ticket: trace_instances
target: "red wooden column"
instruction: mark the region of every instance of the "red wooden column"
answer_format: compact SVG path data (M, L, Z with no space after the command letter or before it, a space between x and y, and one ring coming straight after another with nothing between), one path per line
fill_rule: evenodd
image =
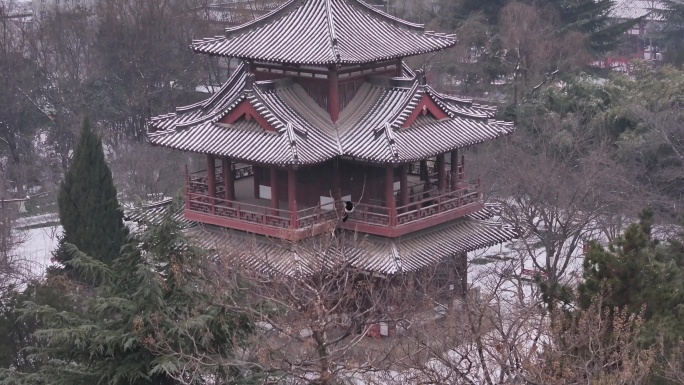
M401 167L400 184L401 206L405 206L409 204L409 200L408 177L408 173L409 165L404 163Z
M292 168L288 168L287 172L288 176L288 193L289 207L291 214L291 228L298 228L297 208L296 197L296 171Z
M451 169L451 190L454 191L457 189L458 181L458 151L459 150L455 149L450 153Z
M222 174L224 186L224 199L229 200L235 200L234 181L234 177L232 169L232 163L229 157L222 157Z
M444 154L439 154L436 158L436 163L438 178L438 189L441 191L445 190L446 186L446 171Z
M339 104L338 81L338 73L336 67L330 67L328 74L329 85L328 88L328 111L333 122L337 121L339 114Z
M278 181L277 176L277 169L271 165L270 170L270 176L271 198L271 206L273 210L273 215L278 215L279 213L278 209L279 209Z
M386 173L385 182L386 207L389 213L389 226L393 227L396 223L396 215L397 217L395 200L393 188L394 180L394 170L393 165L388 164L385 169Z

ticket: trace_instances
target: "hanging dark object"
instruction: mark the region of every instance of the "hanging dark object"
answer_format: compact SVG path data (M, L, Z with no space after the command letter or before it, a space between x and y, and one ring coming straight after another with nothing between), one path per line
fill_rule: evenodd
M343 216L342 221L345 222L347 221L349 214L351 214L354 210L354 206L353 202L349 201L346 201L344 206L344 210L345 214Z

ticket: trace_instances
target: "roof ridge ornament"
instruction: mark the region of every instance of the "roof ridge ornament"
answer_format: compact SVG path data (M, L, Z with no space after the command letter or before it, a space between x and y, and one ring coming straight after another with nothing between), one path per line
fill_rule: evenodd
M333 14L331 7L330 0L325 0L326 14L327 19L328 31L330 36L331 44L331 49L332 53L335 58L336 62L340 61L341 56L338 49L338 40L335 33L335 29L334 25Z
M286 125L286 131L288 142L292 151L293 157L295 161L298 160L297 142L296 137L295 130L294 132L293 126L289 121Z
M253 73L249 72L246 75L244 90L247 91L253 91L254 89L255 76Z
M422 86L426 86L427 84L425 69L423 68L422 68L415 71L415 75L419 85Z
M396 138L394 134L394 131L389 122L385 122L383 125L373 130L376 138L384 132L384 136L387 141L391 151L394 158L398 158L399 154L398 150L396 146Z

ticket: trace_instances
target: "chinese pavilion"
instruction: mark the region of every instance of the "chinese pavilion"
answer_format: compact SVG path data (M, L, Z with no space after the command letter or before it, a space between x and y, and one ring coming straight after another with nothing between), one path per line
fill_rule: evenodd
M385 276L418 270L451 257L465 258L466 252L504 242L516 236L516 230L493 220L493 210L483 202L480 183L469 180L465 159L459 149L511 133L515 128L509 123L494 120L495 109L434 91L421 71L412 72L403 62L402 58L442 50L456 44L455 36L425 31L423 26L395 18L358 0L290 0L279 8L242 26L227 28L225 35L192 42L194 52L237 58L243 61L216 93L204 100L150 120L147 137L152 144L206 155L206 170L186 174L184 218L197 223L206 244L221 244L243 254L252 267L289 273L309 270L310 248L300 247L333 227L343 234L362 234L363 242L347 242L346 250L331 254L344 255L356 267ZM347 221L341 221L345 201L355 206Z

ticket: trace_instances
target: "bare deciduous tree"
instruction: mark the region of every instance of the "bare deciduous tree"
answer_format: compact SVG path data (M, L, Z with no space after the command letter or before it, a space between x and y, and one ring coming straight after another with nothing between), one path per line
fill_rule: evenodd
M568 115L564 119L549 110L531 111L525 118L525 129L508 139L508 143L489 153L490 157L483 159L485 171L489 173L488 179L493 181L493 193L502 204L504 218L525 232L517 244L522 265L527 266L544 276L551 287L573 281L571 273L580 267L583 244L591 240L606 240L622 231L625 217L629 218L641 210L641 192L633 181L633 176L611 157L611 148L601 136L591 132L582 124L579 115Z
M502 58L508 73L512 75L513 100L517 102L530 93L539 89L542 85L554 80L558 74L584 66L589 59L585 37L579 32L568 32L560 33L558 17L550 5L539 8L533 5L514 1L507 4L500 12L500 33L503 43Z
M19 253L19 249L26 240L26 234L16 229L15 222L22 201L17 199L9 199L4 179L0 173L0 299L5 299L11 291L18 289L31 277L31 272L30 265Z

